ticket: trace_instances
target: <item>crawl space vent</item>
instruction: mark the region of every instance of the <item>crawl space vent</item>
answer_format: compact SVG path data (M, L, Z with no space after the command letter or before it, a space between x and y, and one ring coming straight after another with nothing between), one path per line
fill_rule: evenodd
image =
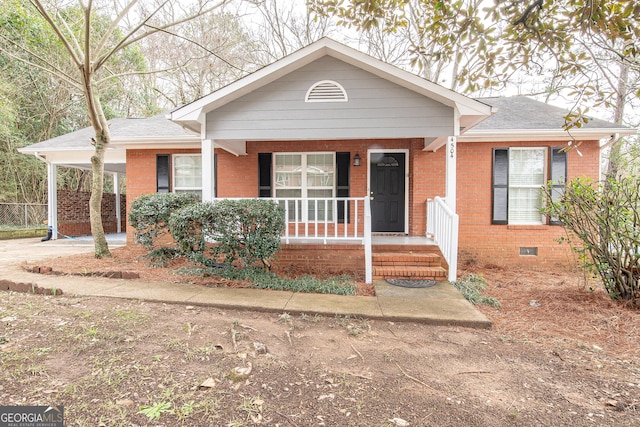
M538 248L536 247L520 247L519 250L519 254L522 256L537 256L538 254Z

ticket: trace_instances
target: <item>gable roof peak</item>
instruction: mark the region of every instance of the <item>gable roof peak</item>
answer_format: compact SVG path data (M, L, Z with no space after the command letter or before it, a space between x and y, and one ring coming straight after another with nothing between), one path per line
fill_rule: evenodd
M458 110L462 127L469 127L489 116L493 110L491 106L458 93L380 60L328 37L324 37L316 41L206 96L171 112L170 119L195 131L199 131L206 113L216 109L299 69L325 56L329 56L358 68L448 106Z

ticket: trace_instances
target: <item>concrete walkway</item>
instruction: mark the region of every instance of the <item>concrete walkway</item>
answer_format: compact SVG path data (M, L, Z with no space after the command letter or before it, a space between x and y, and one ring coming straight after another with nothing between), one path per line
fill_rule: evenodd
M43 242L38 239L0 240L0 280L35 284L41 287L61 289L67 295L96 296L133 299L157 302L210 306L231 309L241 309L265 311L330 315L347 315L394 321L413 321L437 325L453 325L478 328L490 328L492 323L447 282L438 283L435 287L419 289L397 287L382 281L375 281L376 297L326 295L252 289L211 288L195 285L116 279L67 276L51 276L26 272L19 265L24 261L33 261L93 251L93 243L89 240L62 240ZM110 247L122 246L124 241L111 241Z

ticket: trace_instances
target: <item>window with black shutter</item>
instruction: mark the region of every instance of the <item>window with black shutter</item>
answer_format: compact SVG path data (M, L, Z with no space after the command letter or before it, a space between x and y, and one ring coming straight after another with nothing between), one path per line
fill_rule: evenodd
M555 202L560 201L564 195L566 183L567 171L567 153L564 148L553 148L551 152L551 171L550 175L551 187L551 199ZM561 223L557 217L551 217L549 221L552 224L559 225Z
M166 154L156 155L156 171L157 193L170 193L170 156Z
M344 198L349 197L350 193L349 183L350 179L350 152L336 152L336 198ZM350 223L350 218L348 202L340 202L339 200L337 207L338 223Z
M508 220L508 173L509 169L508 158L508 149L494 148L493 155L492 204L492 224L507 224Z
M512 148L493 148L492 188L492 224L544 224L544 219L540 211L542 200L542 190L548 179L552 181L552 200L558 200L563 196L566 183L567 171L567 153L561 148L546 149L542 147L516 147ZM559 224L556 218L549 218L549 224Z
M272 197L272 153L259 153L258 156L259 180L259 197L265 197L267 198Z

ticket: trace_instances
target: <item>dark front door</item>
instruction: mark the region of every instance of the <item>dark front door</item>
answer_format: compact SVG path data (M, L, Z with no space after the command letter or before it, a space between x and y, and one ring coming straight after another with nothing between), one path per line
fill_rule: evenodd
M405 232L405 153L373 153L370 158L370 187L372 222L372 232Z

